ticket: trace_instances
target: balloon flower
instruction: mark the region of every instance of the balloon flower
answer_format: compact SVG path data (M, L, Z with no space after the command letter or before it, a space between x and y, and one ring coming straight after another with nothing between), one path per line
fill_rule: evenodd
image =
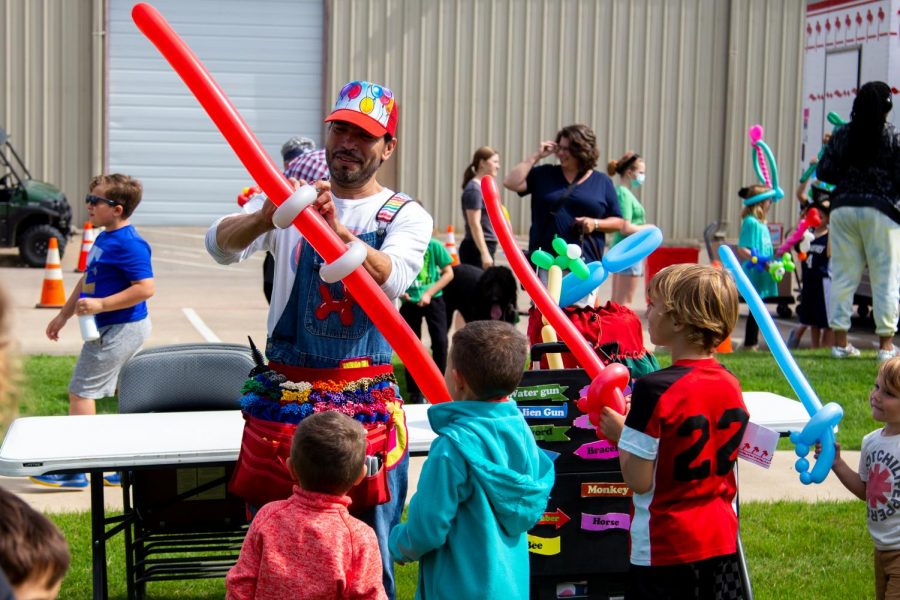
M790 437L798 457L795 466L802 484L821 483L827 477L835 456L835 445L834 429L843 416L842 408L833 402L823 406L787 348L760 296L744 273L730 247L724 245L719 248L720 260L733 276L739 291L746 301L776 362L811 418L800 432L791 432ZM806 456L817 443L821 443L821 451L812 468Z
M815 228L821 225L821 217L817 209L811 207L798 223L796 228L779 247L776 254L784 254L790 251L791 247L800 242L806 232L811 228Z
M347 245L335 234L317 211L307 209L316 199L316 191L310 186L303 186L295 191L266 153L252 132L203 64L154 7L144 2L133 6L132 18L139 29L156 47L182 79L226 139L252 177L277 207L273 222L278 227L295 226L328 264L321 271L331 282L341 280L353 298L360 299L360 306L398 354L432 403L444 402L450 399L443 377L419 339L400 316L393 304L361 265L366 255L365 246L360 243Z
M791 272L795 271L796 268L790 253L786 253L779 259L775 259L768 262L767 269L773 280L777 282L781 282L785 274Z

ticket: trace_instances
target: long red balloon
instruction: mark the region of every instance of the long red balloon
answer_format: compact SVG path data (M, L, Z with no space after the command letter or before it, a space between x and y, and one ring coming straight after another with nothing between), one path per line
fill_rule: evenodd
M202 63L154 7L145 3L138 3L133 8L132 17L138 28L157 48L178 74L213 121L253 178L275 205L280 205L293 193L293 189L263 149L259 142ZM392 303L364 268L360 266L342 280L354 298L366 300L359 304L397 353L431 403L449 402L450 397L442 375L420 341L401 317ZM327 263L333 262L346 251L347 246L331 229L317 211L303 209L293 223Z
M502 213L499 195L494 179L490 176L484 176L481 181L482 193L491 223L511 267L540 311L547 319L592 380L603 370L604 366L597 355L556 303L552 299L543 285L527 262L524 255L516 242L509 223Z

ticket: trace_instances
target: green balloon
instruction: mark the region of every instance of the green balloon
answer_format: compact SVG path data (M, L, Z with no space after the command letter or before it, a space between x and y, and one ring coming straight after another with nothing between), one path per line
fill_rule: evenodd
M552 242L552 246L554 251L559 255L565 256L567 252L568 244L563 238L559 237L555 237Z
M554 257L548 252L539 249L532 253L531 258L532 263L538 267L547 270L554 264Z
M570 260L569 266L569 270L578 278L584 280L588 278L590 273L588 268L584 260L580 258Z
M554 261L554 264L558 266L563 270L569 269L570 258L569 260L567 256L563 255L561 256L557 256Z

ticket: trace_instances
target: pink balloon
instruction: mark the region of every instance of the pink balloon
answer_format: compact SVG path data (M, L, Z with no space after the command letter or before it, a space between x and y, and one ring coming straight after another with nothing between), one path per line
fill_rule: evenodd
M757 143L762 139L764 131L762 125L757 124L750 127L748 134L753 144Z
M145 3L138 3L133 7L132 18L139 29L157 48L182 79L226 139L252 177L274 203L279 207L294 191L219 86L196 56L154 7ZM366 300L359 304L401 358L431 403L449 402L450 397L443 378L428 352L372 277L361 266L342 280L354 298ZM331 229L320 214L314 210L303 209L293 223L326 262L333 262L346 252L347 246Z

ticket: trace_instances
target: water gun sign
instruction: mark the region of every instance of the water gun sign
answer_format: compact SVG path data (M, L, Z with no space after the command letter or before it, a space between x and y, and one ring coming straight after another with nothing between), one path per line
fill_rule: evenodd
M569 386L551 383L532 386L520 387L511 395L511 399L517 402L541 401L560 402L565 402L569 399L564 395Z

